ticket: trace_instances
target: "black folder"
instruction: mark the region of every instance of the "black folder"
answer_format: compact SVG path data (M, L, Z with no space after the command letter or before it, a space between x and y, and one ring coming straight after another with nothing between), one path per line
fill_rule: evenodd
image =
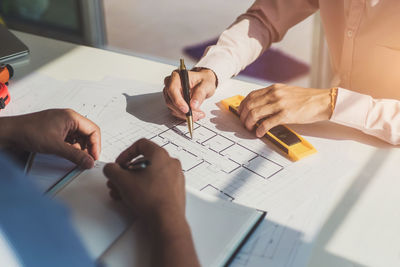
M28 55L29 51L28 47L4 26L0 24L0 63L3 63L9 61Z

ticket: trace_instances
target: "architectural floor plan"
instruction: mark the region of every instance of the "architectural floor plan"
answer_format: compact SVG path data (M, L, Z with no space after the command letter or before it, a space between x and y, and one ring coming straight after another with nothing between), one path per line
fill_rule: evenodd
M272 145L255 137L253 133L245 130L238 119L215 105L218 101L229 96L220 91L202 105L206 114L206 118L195 124L193 140L188 137L186 124L172 117L165 105L161 90L163 85L110 77L94 81L78 80L60 81L47 76L37 75L13 85L13 99L20 104L10 103L7 110L2 111L2 115L13 115L53 108L72 108L100 126L102 137L102 149L100 161L113 162L120 153L141 138L147 138L165 148L171 156L180 159L186 179L186 185L211 195L269 212L266 218L241 250L233 262L231 266L307 266L307 262L312 250L312 244L315 232L324 223L326 207L332 190L344 173L351 168L353 159L346 149L312 136L306 137L317 148L318 153L299 162L292 162L276 151Z
M188 178L192 172L207 174L205 180L198 177L188 182L201 190L213 194L222 194L222 197L230 200L234 200L234 190L243 182L250 177L257 179L261 182L268 179L283 169L281 165L241 145L219 133L202 125L199 123L195 123L195 134L192 141L188 135L187 127L185 123L181 123L152 137L151 140L158 144L167 150L171 156L177 158L181 161L182 168ZM227 187L223 180L218 181L222 173L230 176L234 175L237 181L233 184ZM214 180L212 183L208 178L214 174ZM221 184L224 188L220 188Z

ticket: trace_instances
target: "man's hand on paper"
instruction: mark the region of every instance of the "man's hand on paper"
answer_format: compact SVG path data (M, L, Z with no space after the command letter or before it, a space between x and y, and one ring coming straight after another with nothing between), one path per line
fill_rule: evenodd
M190 105L192 109L193 116L193 120L197 121L205 117L205 113L200 108L205 99L209 98L214 94L216 87L216 77L213 71L207 69L203 69L199 71L189 71L188 73L190 82L191 96L191 101ZM186 119L185 114L188 112L189 108L183 97L181 82L178 71L174 71L172 74L164 79L165 86L163 92L166 103L172 114L173 115L179 118Z
M133 214L144 221L150 235L150 240L154 249L152 253L152 266L199 266L199 264L194 247L190 229L185 216L185 182L180 162L176 159L171 158L165 149L146 139L141 139L119 155L115 163L109 163L104 168L104 173L109 179L107 184L110 189L110 194L114 199L121 200L126 204ZM120 166L125 166L138 156L143 156L146 160L150 161L150 165L144 169L136 170L129 170Z
M165 149L146 139L141 139L120 154L115 163L107 164L104 169L104 173L109 178L108 185L111 190L110 195L116 199L120 199L138 216L146 220L154 220L154 216L158 216L162 215L183 217L185 213L185 182L180 163L178 160L170 157ZM121 167L126 165L133 159L141 155L152 163L144 169L134 171L125 169Z
M305 88L280 84L275 84L265 88L253 91L242 101L239 108L240 118L248 130L253 130L257 123L259 124L256 130L257 137L261 137L270 129L277 125L294 123L303 124L321 121L329 119L332 113L331 106L331 100L330 89L323 89Z
M43 111L24 115L2 118L3 136L4 134L3 142L17 146L28 151L50 154L54 154L65 158L77 164L82 168L90 168L94 166L94 160L98 159L101 147L100 135L100 131L99 127L88 119L69 109L51 109Z

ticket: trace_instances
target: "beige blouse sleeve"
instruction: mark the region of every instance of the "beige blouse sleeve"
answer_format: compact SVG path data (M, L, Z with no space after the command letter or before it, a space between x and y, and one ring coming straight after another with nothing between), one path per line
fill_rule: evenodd
M208 47L202 59L196 65L196 67L203 67L211 69L216 73L218 80L220 84L226 80L237 74L256 59L274 42L281 40L289 28L301 21L313 13L318 9L318 0L256 0L254 4L243 14L226 30L221 35L216 45Z

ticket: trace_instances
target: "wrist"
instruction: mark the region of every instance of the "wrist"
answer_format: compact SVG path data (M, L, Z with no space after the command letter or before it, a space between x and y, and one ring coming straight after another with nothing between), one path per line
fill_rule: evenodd
M202 67L196 67L192 68L192 71L204 73L209 77L211 82L214 84L215 84L215 88L219 87L218 86L218 79L216 73L212 70L208 68Z
M160 234L171 236L175 236L180 234L183 231L181 230L190 229L186 220L185 213L177 210L176 208L172 210L166 210L154 212L153 214L149 214L146 219L146 224L151 232L155 232Z
M331 97L331 89L314 89L317 90L317 94L313 95L315 96L313 103L314 101L314 107L318 107L315 111L314 115L316 120L314 121L318 121L329 120L332 114Z

